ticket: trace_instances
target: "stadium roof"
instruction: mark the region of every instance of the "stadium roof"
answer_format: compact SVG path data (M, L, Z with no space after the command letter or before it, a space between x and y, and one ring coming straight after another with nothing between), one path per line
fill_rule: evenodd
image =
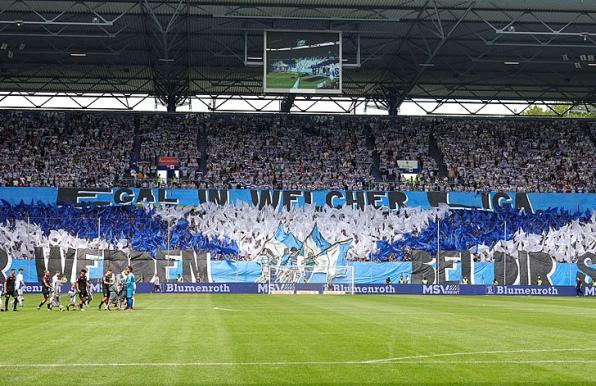
M164 104L179 105L191 95L262 97L262 73L263 30L276 29L331 30L343 31L345 68L343 86L344 98L366 97L395 108L408 99L429 98L434 100L467 99L490 101L503 100L596 102L596 2L579 0L498 0L493 1L413 0L338 0L330 1L300 0L176 0L94 1L2 0L0 4L0 90L3 94L51 93L142 94L157 96Z

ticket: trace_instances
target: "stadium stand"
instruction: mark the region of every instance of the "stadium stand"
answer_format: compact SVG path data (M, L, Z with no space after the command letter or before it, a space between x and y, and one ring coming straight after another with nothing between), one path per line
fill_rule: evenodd
M528 120L524 121L502 120L445 120L435 128L438 144L448 166L448 175L452 190L467 191L484 190L488 191L563 192L593 192L596 187L594 168L596 157L593 144L576 121L562 120Z
M158 161L160 157L175 157L179 162L180 176L179 180L174 182L174 185L188 187L193 186L198 177L200 156L197 145L197 135L196 118L179 115L143 115L138 118L139 126L137 139L140 145L138 160L136 167L131 170L131 176L134 180L136 185L147 186L156 178Z
M115 185L125 176L130 164L130 155L133 143L133 122L129 117L98 114L67 114L59 112L27 113L29 112L3 111L0 116L0 184L4 186L73 186L106 187Z
M246 187L288 189L303 189L344 188L358 190L368 187L370 182L371 152L366 145L364 126L367 122L359 119L346 119L318 117L310 119L298 118L264 118L248 116L231 116L211 123L208 129L208 157L206 178L216 187Z
M185 187L238 188L387 190L567 192L596 192L594 139L595 125L571 120L541 120L404 118L396 122L378 117L282 117L243 115L199 115L121 114L3 111L0 124L0 184L4 186L68 186L73 187L144 186L166 186L164 182L155 181L159 157L177 157L180 176L167 182L169 186ZM415 164L403 166L404 160Z
M375 132L376 144L376 151L379 156L380 177L374 186L379 190L442 190L444 183L440 177L437 162L431 155L430 151L431 145L431 130L435 120L405 118L396 125L389 120L379 120ZM407 180L398 165L398 161L415 161L419 164L412 170L420 174L420 179Z
M0 114L0 183L4 186L112 187L117 185L151 187L161 185L155 179L159 157L177 157L181 177L169 185L181 187L307 189L478 191L595 192L594 124L570 120L541 120L402 118L398 122L379 117L134 114L4 111ZM110 248L155 252L159 249L197 248L210 251L214 259L247 260L255 257L280 224L288 224L290 234L303 241L315 226L319 226L330 243L352 239L347 259L355 261L409 261L412 249L436 253L435 224L438 215L442 222L440 249L472 251L477 261L492 261L497 251L512 253L519 248L546 251L561 262L573 262L579 253L595 249L592 239L595 216L555 209L546 213L527 213L504 209L498 212L454 211L442 207L430 210L414 208L387 213L368 207L364 210L297 208L282 212L230 205L219 207L209 204L196 208L87 208L83 217L77 208L38 205L14 206L4 203L0 209L0 243L16 257L32 257L35 246L78 248ZM407 179L407 172L418 173L419 178ZM509 233L503 235L503 224L508 223ZM573 246L567 242L575 234ZM402 161L415 161L404 167Z

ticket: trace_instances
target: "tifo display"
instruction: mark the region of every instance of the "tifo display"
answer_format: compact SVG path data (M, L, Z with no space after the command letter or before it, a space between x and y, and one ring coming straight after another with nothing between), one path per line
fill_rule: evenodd
M446 194L413 192L285 191L279 192L239 190L221 191L138 189L0 188L0 222L0 260L3 270L23 268L28 282L38 283L46 270L58 271L70 282L81 269L87 269L89 280L100 280L108 268L117 273L130 264L141 283L157 277L160 282L290 284L293 292L302 284L305 290L324 291L336 285L346 285L346 292L362 293L349 288L363 284L424 284L576 286L591 286L596 276L594 257L596 250L595 194L450 193ZM551 208L559 201L565 207Z
M39 283L47 270L72 283L83 268L89 281L100 281L108 269L118 273L130 265L142 285L154 278L163 284L239 284L231 291L267 293L300 291L366 293L366 285L389 285L387 293L420 292L460 293L484 293L506 286L592 287L596 273L593 257L596 250L595 152L595 125L589 120L516 120L498 119L308 116L280 116L229 114L126 114L108 113L4 111L0 113L0 184L0 253L2 272L22 268L26 283ZM341 35L327 32L298 37L291 31L267 33L267 72L299 75L293 85L302 90L313 76L326 78L314 88L331 90L341 84L341 72L334 66L341 61Z

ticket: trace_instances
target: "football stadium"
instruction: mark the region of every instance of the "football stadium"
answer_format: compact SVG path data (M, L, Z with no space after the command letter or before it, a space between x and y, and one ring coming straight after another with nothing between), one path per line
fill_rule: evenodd
M475 1L471 0L219 0L0 0L0 284L3 357L0 361L0 385L174 385L595 384L596 350L596 242L596 2L584 0Z

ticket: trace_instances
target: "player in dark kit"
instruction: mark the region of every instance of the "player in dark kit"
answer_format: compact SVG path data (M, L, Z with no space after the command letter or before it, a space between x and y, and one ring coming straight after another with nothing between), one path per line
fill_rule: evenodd
M9 311L8 306L11 295L13 299L13 311L17 311L17 302L16 283L15 270L11 268L9 275L6 279L4 285L4 289L5 303L4 310Z
M583 292L582 289L583 285L583 281L581 277L579 276L577 277L576 286L576 296L583 296Z
M50 271L46 270L45 269L43 277L41 278L42 290L42 294L44 298L37 308L38 311L45 303L47 306L48 311L51 311L51 305L49 299L50 292L52 287L51 286Z
M79 307L82 312L84 310L84 306L87 301L88 297L88 280L86 275L88 270L82 269L77 279L76 284L77 291L79 295Z
M100 302L98 306L98 310L101 311L102 305L106 304L105 305L105 309L110 312L110 306L109 302L110 296L110 292L111 284L113 283L112 272L110 269L108 269L102 279L102 290L103 298L101 302Z

